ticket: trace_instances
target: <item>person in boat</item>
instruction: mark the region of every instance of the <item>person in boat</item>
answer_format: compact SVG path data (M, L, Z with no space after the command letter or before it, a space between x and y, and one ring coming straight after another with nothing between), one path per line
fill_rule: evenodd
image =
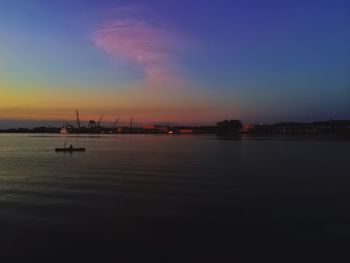
M71 144L68 149L69 150L73 150L73 145Z

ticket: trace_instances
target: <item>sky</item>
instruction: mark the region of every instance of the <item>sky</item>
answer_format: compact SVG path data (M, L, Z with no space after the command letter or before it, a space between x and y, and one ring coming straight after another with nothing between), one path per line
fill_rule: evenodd
M53 124L73 120L77 108L83 120L96 119L103 113L105 122L113 122L116 117L127 122L131 116L139 123L209 124L224 119L239 119L246 123L255 122L303 121L337 119L350 119L350 2L343 0L248 0L179 0L175 1L155 0L74 0L0 0L0 128L19 125Z

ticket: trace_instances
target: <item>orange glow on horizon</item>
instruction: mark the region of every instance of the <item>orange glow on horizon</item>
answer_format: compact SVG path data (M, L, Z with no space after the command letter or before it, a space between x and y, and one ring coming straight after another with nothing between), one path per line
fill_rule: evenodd
M75 110L79 109L81 121L96 120L104 113L104 122L113 122L118 115L121 119L129 119L132 115L137 122L144 123L171 122L180 123L203 122L219 120L225 118L225 112L228 112L229 106L222 105L216 106L221 103L214 100L216 99L204 94L197 94L195 90L187 89L167 89L135 88L116 90L101 89L100 91L90 89L46 88L30 88L26 89L12 88L14 89L6 88L0 86L0 119L15 120L63 120L72 122L75 121ZM234 111L238 114L238 109Z

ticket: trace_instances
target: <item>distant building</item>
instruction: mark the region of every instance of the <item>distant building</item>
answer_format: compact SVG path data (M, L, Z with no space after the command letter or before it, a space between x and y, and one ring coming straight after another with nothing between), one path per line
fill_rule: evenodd
M242 125L242 127L239 132L242 133L254 133L265 134L272 133L272 127L273 126L262 123L259 123L261 124L246 124Z
M73 129L73 126L71 125L67 125L65 126L60 129L60 133L63 134L67 134L72 133Z
M281 134L313 134L318 132L315 126L309 123L301 123L288 122L284 123L279 123L274 125L274 133Z
M240 132L245 133L249 133L254 131L255 127L255 125L253 124L244 124L241 129Z
M350 134L350 121L348 120L331 120L329 121L323 121L313 122L312 125L319 131L323 133L327 133L346 134Z
M185 128L183 129L179 129L179 133L182 134L191 134L194 132L192 131L194 130Z
M143 133L161 134L165 134L169 133L169 128L168 126L156 125L145 125L142 127Z

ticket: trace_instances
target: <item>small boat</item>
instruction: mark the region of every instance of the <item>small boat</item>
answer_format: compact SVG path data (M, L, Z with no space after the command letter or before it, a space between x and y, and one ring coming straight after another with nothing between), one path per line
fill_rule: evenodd
M85 152L86 150L86 148L75 148L69 147L66 147L62 148L55 148L55 151L58 152L76 152L74 151L81 152Z

